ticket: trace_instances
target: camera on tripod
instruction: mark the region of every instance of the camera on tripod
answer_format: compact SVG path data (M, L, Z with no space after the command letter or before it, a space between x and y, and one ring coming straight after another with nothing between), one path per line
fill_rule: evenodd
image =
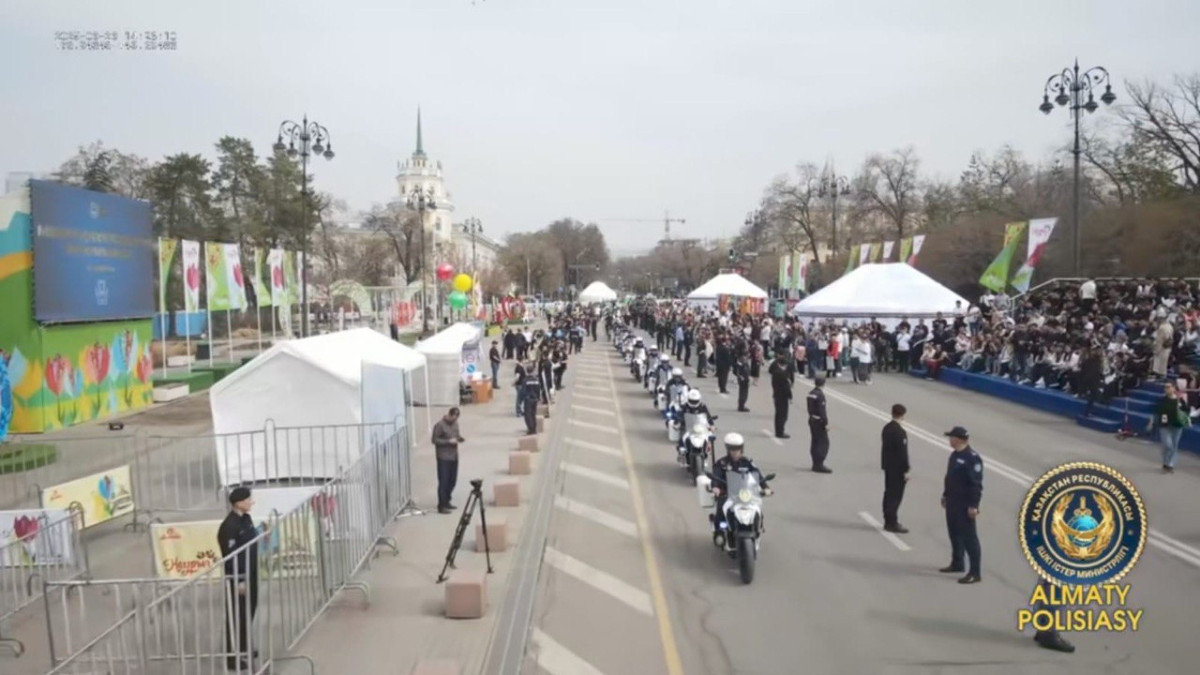
M479 508L488 574L493 573L490 557L490 545L488 539L485 508L483 502L482 491L483 479L473 479L469 481L472 489L464 508L442 570L436 582L441 584L447 577L446 570L455 568L454 562L458 551L461 546L463 537L470 524L476 505Z

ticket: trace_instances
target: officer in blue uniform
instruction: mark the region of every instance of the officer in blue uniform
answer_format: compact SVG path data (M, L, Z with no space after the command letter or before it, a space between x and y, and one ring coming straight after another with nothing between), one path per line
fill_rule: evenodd
M981 549L976 526L982 492L983 465L981 456L969 446L969 432L959 425L945 433L953 450L949 457L942 501L942 505L945 509L952 554L950 565L939 570L944 573L968 573L957 581L961 584L978 583L981 579ZM971 563L969 569L964 566L964 552Z

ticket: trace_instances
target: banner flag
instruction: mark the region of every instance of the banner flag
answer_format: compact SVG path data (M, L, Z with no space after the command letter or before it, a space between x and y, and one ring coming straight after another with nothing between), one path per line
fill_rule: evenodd
M871 249L869 244L861 244L859 248L859 255L858 264L861 265L867 264L870 260Z
M158 238L159 258L159 312L166 312L166 293L170 274L170 270L178 245L178 240Z
M185 295L185 312L197 312L200 308L200 244L195 241L183 240L181 244L182 252L183 276Z
M280 249L270 249L268 256L268 264L270 279L270 304L274 306L283 306L287 305L286 287L284 271L284 251Z
M1034 271L1044 251L1056 224L1057 218L1032 219L1029 224L1027 259L1012 278L1010 285L1021 293L1028 291Z
M288 305L294 305L298 304L299 298L299 288L296 276L297 269L295 252L285 250L283 254L283 265L286 294Z
M778 286L780 290L789 290L791 282L791 254L784 254L780 256L779 265L779 273Z
M1005 226L1004 247L984 272L979 281L980 285L997 292L1002 292L1007 284L1010 264L1022 234L1027 223L1023 221L1015 223L1010 223Z
M228 279L228 275L225 269L226 263L225 244L205 241L204 246L205 268L205 279L207 294L207 309L212 312L231 309Z
M892 240L890 241L885 241L883 244L883 249L882 258L883 262L887 262L891 260L893 250L896 241Z
M856 245L851 247L848 252L847 265L842 275L849 273L854 269L859 258L859 246Z
M253 289L257 307L269 306L273 305L273 300L271 296L270 287L263 281L264 266L266 255L266 250L256 247L253 250L254 273L252 289Z
M911 266L915 266L919 254L925 240L925 235L917 235L912 238L912 252L908 259L908 264Z
M898 262L908 262L912 254L912 238L903 238L900 242L898 257Z
M869 259L870 262L879 262L882 246L880 242L875 243L871 244Z
M242 269L239 244L223 244L225 261L226 285L229 296L229 309L236 309L243 310L247 308L247 300L245 291L244 274Z
M794 275L792 288L801 291L807 291L807 277L809 261L807 255L798 251L793 254L793 265Z

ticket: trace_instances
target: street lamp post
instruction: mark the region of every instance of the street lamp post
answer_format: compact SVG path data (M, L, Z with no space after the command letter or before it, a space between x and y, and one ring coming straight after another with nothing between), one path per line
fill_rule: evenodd
M837 227L838 205L839 197L850 195L850 181L846 176L826 175L821 179L817 189L820 197L830 197L832 203L831 218L831 248L830 257L837 254Z
M463 232L471 237L472 251L472 271L473 275L477 275L478 271L477 265L476 246L476 240L478 235L482 233L483 229L481 222L476 218L468 218L462 225Z
M1117 98L1112 92L1109 73L1105 68L1098 66L1081 72L1077 59L1073 66L1049 77L1044 88L1044 99L1038 109L1049 116L1054 107L1049 93L1055 92L1054 102L1061 107L1068 106L1074 117L1074 139L1072 152L1074 160L1073 209L1073 259L1075 276L1081 275L1080 198L1081 183L1080 178L1080 122L1083 111L1094 113L1099 107L1094 97L1093 89L1105 84L1105 90L1099 100L1106 105L1111 105Z
M426 336L429 332L429 324L427 275L429 271L426 266L426 244L425 240L426 220L426 211L438 209L433 189L429 188L423 189L414 187L407 196L406 203L409 209L418 211L419 221L421 229L421 236L420 240L421 250L422 312L422 334Z
M309 249L310 233L308 225L308 219L310 208L308 190L307 165L310 155L322 156L327 160L331 160L334 156L327 128L314 121L310 122L305 114L300 124L288 120L281 123L273 149L277 152L286 151L290 158L300 157L302 166L302 205L301 226L302 230L301 249L303 264L300 273L302 315L301 336L306 338L309 332L308 289L307 270L309 266ZM286 137L288 142L284 143Z

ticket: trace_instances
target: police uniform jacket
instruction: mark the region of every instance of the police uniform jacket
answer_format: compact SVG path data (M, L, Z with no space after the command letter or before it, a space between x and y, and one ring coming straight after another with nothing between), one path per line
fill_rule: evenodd
M728 455L720 458L713 463L713 483L723 490L726 485L728 472L745 472L754 474L762 488L768 488L761 471L754 462L743 454L741 458L735 461Z
M237 513L231 510L219 526L217 536L222 558L227 558L224 564L224 571L226 578L238 583L256 584L258 564L257 557L257 546L250 546L232 558L228 556L256 538L259 533L250 515Z
M885 472L905 474L910 470L906 432L900 423L894 420L884 426L882 433L881 467Z
M786 362L782 363L775 359L769 368L769 372L771 377L773 397L779 399L791 399L792 395L790 373L790 367Z
M749 382L750 378L750 370L748 365L745 361L739 360L733 365L733 372L739 384L745 384Z
M818 387L814 387L807 396L807 406L810 424L815 424L821 426L828 426L828 419L826 409L826 399L823 391Z
M983 465L981 456L969 446L961 451L951 452L949 456L943 496L946 501L947 508L978 508L981 500L982 488Z

